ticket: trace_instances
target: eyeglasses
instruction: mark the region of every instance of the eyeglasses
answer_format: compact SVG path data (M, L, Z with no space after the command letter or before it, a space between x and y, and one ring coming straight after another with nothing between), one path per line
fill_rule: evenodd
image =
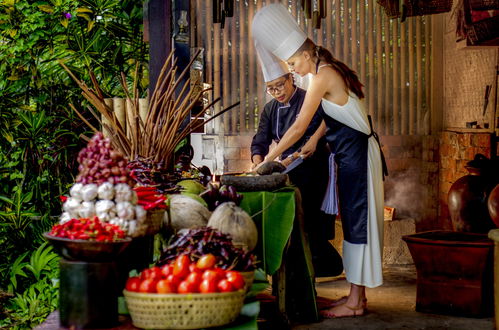
M279 91L279 92L284 90L284 89L287 79L282 82L277 84L273 87L268 87L266 88L266 92L271 95L272 95Z

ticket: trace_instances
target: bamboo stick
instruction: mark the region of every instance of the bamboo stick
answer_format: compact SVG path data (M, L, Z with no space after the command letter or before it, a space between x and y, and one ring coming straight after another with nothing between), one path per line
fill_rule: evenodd
M343 24L343 52L342 61L346 64L350 66L351 66L351 59L349 55L350 50L349 43L350 36L349 35L349 31L350 17L347 10L345 10L347 9L343 10L343 16L342 20ZM344 0L344 8L349 8L349 0ZM356 1L358 0L354 0L352 1Z
M256 65L256 68L255 73L257 77L256 82L256 89L255 87L256 92L257 106L257 111L255 115L256 119L260 118L261 111L263 110L264 106L265 99L265 95L264 88L265 84L263 80L263 74L261 70L260 65ZM261 1L257 1L257 11L261 9L262 5ZM255 125L257 125L256 122Z
M390 115L391 109L390 96L391 86L390 81L391 83L391 73L392 75L390 64L391 64L390 41L391 30L390 27L390 21L385 15L385 26L384 30L385 38L385 71L385 93L384 114L385 130L385 134L388 135L392 133L391 126L391 119Z
M101 120L103 127L104 125L110 126L108 119L103 115L101 113ZM113 102L112 98L106 98L107 99L103 99L108 107L113 108ZM108 129L104 129L104 127L102 129L102 130L105 137L110 137L111 133L112 132Z
M357 2L356 0L352 0L351 5L351 20L350 24L351 28L351 39L350 43L351 51L351 61L352 65L351 67L354 71L358 72L359 71L358 62L358 49L357 44L358 40L357 31Z
M421 134L422 130L422 105L423 85L422 64L423 60L422 55L421 30L421 17L416 17L416 46L417 44L416 53L416 59L417 81L417 91L416 102L417 106L416 111L416 134Z
M334 49L334 46L332 40L332 12L332 8L329 8L329 12L327 9L328 9L327 1L323 0L325 4L326 8L326 13L327 15L325 19L326 26L325 31L326 29L326 43L325 48L332 51L333 52L333 56L336 56Z
M231 86L230 90L231 94L230 102L232 103L237 102L238 96L238 90L236 87L238 84L238 73L241 74L237 69L237 64L238 64L236 60L238 52L237 48L240 44L239 45L237 30L237 26L236 22L240 22L240 16L236 12L234 17L231 21L231 76L230 74L231 82ZM237 124L238 114L237 112L231 112L230 115L231 131L235 133L238 132Z
M385 128L383 114L384 113L383 108L384 105L383 102L383 54L382 33L383 35L382 19L382 15L380 6L376 6L376 54L377 68L376 75L377 73L376 95L377 105L376 109L377 115L377 130L380 134L384 134Z
M392 58L393 78L393 86L392 90L393 102L392 108L393 124L393 135L399 135L400 130L399 107L399 71L399 66L398 61L399 57L398 55L399 51L398 44L398 20L392 20L392 50L393 54Z
M360 42L359 47L360 69L360 79L363 84L367 84L366 77L366 34L371 37L372 30L370 30L366 33L365 15L366 9L366 4L365 0L359 2L359 38ZM371 61L371 59L368 60Z
M427 118L428 126L423 133L427 135L431 133L431 126L430 124L432 120L431 101L431 62L430 64L431 58L431 42L430 38L431 28L431 19L425 16L425 78L425 106L426 104L425 110L427 114Z
M374 50L374 22L373 18L374 12L373 7L374 5L373 0L368 0L368 75L369 79L368 88L368 109L370 115L375 119L375 96L375 84L374 84L376 72L375 71L375 61L379 61L381 59L375 57ZM376 29L376 34L380 33ZM377 123L373 123L373 125L377 126Z
M221 33L219 24L214 24L213 43L214 66L213 75L213 89L214 93L212 97L217 98L221 96L220 87L221 82L220 81L221 72L220 57L220 53L221 49L220 44L220 35ZM221 119L217 119L216 125L219 129L223 127L223 122ZM220 105L216 104L215 106L215 110L218 110ZM222 128L221 131L225 131Z
M231 86L230 82L229 61L229 33L230 31L228 25L226 29L225 27L222 32L222 56L223 60L222 69L222 80L223 106L226 106L229 101L230 103L230 95L229 91ZM227 113L221 117L222 121L224 125L224 132L230 132L230 119ZM235 20L231 19L229 24L233 24Z
M247 108L247 98L246 79L248 75L247 70L247 65L245 48L247 35L246 32L246 8L243 1L239 1L239 14L241 18L239 21L240 22L239 31L239 99L242 105L239 110L239 124L241 132L247 132L246 118Z
M409 84L411 87L409 90L409 135L414 135L416 130L415 127L415 120L416 116L415 111L415 105L414 88L415 84L414 63L414 34L413 23L414 21L412 16L405 21L408 26L408 51L409 57L408 55L409 77Z
M407 119L407 115L408 111L407 106L407 88L406 84L407 80L406 73L406 69L407 65L406 60L406 50L407 46L406 35L406 24L401 22L400 33L400 45L401 49L400 54L400 66L401 70L400 75L400 87L401 91L400 98L401 110L400 135L406 135L408 126Z
M343 15L341 10L341 6L340 1L335 1L335 33L335 57L339 59L343 58L342 57L342 38L341 23Z
M248 22L248 33L249 33L248 40L248 50L249 72L248 78L249 94L249 118L248 127L249 131L254 132L255 124L255 95L255 73L256 69L255 64L255 58L254 47L251 34L250 24ZM251 22L254 16L254 2L249 0L248 11L248 21Z

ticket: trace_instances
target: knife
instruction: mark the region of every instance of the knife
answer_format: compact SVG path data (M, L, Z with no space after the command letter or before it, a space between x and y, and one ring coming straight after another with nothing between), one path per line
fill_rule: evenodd
M303 163L304 159L303 155L301 155L290 164L286 167L286 169L281 173L286 174L297 167L298 166Z

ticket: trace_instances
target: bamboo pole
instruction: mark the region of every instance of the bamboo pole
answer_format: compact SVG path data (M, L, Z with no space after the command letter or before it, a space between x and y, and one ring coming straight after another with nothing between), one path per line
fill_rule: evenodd
M112 105L113 103L113 109L118 121L123 129L124 129L125 133L127 132L126 117L126 113L125 100L122 98L114 97L113 100Z
M342 61L346 64L351 66L351 59L349 55L349 24L350 18L348 13L347 8L349 8L349 0L345 0L344 2L343 19L342 17L343 27L343 52ZM355 1L357 0L352 0Z
M416 57L417 79L417 93L416 102L417 106L416 111L416 134L421 134L422 128L422 107L423 85L422 64L423 60L422 55L421 30L421 17L416 17L416 46L417 44L416 53Z
M334 49L332 39L332 11L329 7L330 11L326 10L327 15L325 19L326 31L326 43L325 48L332 51L333 52L333 56L336 56L335 52L334 54ZM324 0L322 1L325 1L326 9L328 5L327 6L328 1Z
M220 78L221 70L220 59L221 55L220 38L221 31L220 24L213 24L213 30L214 28L213 37L213 56L214 62L213 69L214 67L213 74L213 95L214 99L221 97L220 86ZM219 128L221 135L224 131L223 121L220 117L215 122L215 126ZM215 112L217 112L220 110L220 105L219 103L214 106Z
M342 55L342 40L341 23L343 15L342 13L340 1L335 1L335 31L334 29L335 37L335 57L339 59L341 59Z
M264 90L265 84L263 80L263 73L262 73L260 65L256 65L256 69L255 72L257 76L257 80L256 78L257 83L256 87L257 99L257 106L258 112L257 110L256 118L258 119L260 118L260 114L263 108L264 108L265 98L265 94ZM261 9L262 5L262 1L257 1L257 5L256 7L257 11ZM255 122L256 127L258 127L256 123Z
M242 73L237 71L237 60L238 48L240 45L238 38L237 27L236 21L237 23L240 19L240 14L239 16L236 12L231 21L231 84L230 88L231 92L231 104L237 102L238 96L238 89L235 87L238 86L238 74ZM237 110L233 110L235 111L230 112L231 124L231 133L238 133L239 131L237 123L238 119L238 114Z
M256 72L255 63L255 59L254 48L251 35L250 23L254 16L254 2L249 0L248 11L248 38L247 42L248 48L249 73L248 75L249 97L249 120L248 127L250 132L254 132L255 128L255 112L256 108L255 103L255 70Z
M384 107L383 100L383 51L382 36L383 32L382 21L382 17L381 6L377 5L376 8L376 50L377 72L376 70L377 78L376 90L377 98L376 96L377 104L376 112L377 114L377 130L380 134L384 134L385 128L383 114L384 113L383 108Z
M102 131L104 135L106 138L110 137L111 133L112 132L108 129L104 129L104 125L106 125L108 128L110 125L109 120L103 115L101 113L101 119L103 127L102 126ZM107 98L105 99L104 100L106 105L112 109L113 107L113 99L111 98Z
M400 45L401 49L400 54L400 66L401 70L400 75L400 87L401 91L400 96L401 112L400 135L407 135L408 131L407 114L407 90L406 81L407 83L406 70L407 65L406 58L406 50L407 46L406 35L406 24L401 22L400 33Z
M374 119L375 113L375 91L375 87L374 83L375 79L375 61L379 61L381 58L375 58L375 54L374 49L375 46L374 41L374 22L373 18L374 12L373 7L374 5L373 0L368 0L368 75L369 79L368 88L368 101L369 113ZM380 31L376 30L376 35ZM375 127L378 123L374 123Z
M415 121L416 117L415 110L415 105L414 88L415 84L414 61L414 35L413 22L415 18L411 17L406 20L406 24L408 25L408 49L409 57L408 55L409 77L409 86L411 87L409 90L409 135L414 135L416 131L415 126Z
M350 41L351 47L351 68L358 73L359 72L358 59L358 49L357 44L359 40L358 41L357 30L357 0L352 0L351 5L351 19L350 23L351 29L350 27L351 33L351 43Z
M366 4L365 0L359 2L359 37L360 43L359 47L360 69L360 79L363 84L367 84L366 77L366 34L370 38L372 34L372 30L366 32L365 23L366 19L365 18Z
M245 48L247 35L246 32L246 7L244 1L240 0L239 3L240 26L239 27L239 93L239 97L241 104L239 111L239 124L241 132L247 132L246 117L248 100L247 102L247 94L246 79L248 75L247 70L247 65Z
M390 118L391 104L390 100L391 98L391 81L392 71L390 66L391 64L390 41L391 30L390 25L390 19L385 16L385 24L384 28L385 40L385 50L384 48L385 56L385 91L384 116L385 130L385 134L389 136L392 132L391 127L391 116Z
M431 62L430 64L431 58L431 42L430 38L431 28L431 19L425 16L425 103L426 107L425 110L427 114L428 127L425 128L425 132L423 134L431 134L431 128L430 126L432 114L431 107Z
M392 20L392 49L393 55L392 59L393 77L393 86L392 90L393 102L392 108L393 110L392 114L393 118L393 135L400 135L400 127L399 104L399 66L398 59L399 61L398 32L398 28L399 20Z
M222 71L221 75L223 84L222 85L222 93L223 95L222 106L226 107L230 101L230 92L231 88L229 66L229 34L230 30L228 24L233 25L234 18L230 19L226 19L226 24L224 29L222 29L222 56L223 60ZM228 112L221 117L224 125L224 130L226 133L230 132L230 118Z
M214 59L212 39L214 26L212 18L212 1L205 1L205 10L206 24L207 28L205 29L203 34L206 45L206 81L213 83L214 79L213 78L213 65Z

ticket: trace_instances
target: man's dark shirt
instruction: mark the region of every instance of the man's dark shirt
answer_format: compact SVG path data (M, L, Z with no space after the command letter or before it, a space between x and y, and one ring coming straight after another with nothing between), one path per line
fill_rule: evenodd
M274 140L277 144L296 119L302 106L306 92L296 86L296 90L290 99L288 104L281 103L274 99L266 104L260 118L258 130L252 141L251 148L252 159L255 153L264 157L268 154L270 145ZM322 108L320 104L318 110L315 114L304 136L282 154L281 159L282 159L300 149L313 134L319 126L322 119L319 114Z

